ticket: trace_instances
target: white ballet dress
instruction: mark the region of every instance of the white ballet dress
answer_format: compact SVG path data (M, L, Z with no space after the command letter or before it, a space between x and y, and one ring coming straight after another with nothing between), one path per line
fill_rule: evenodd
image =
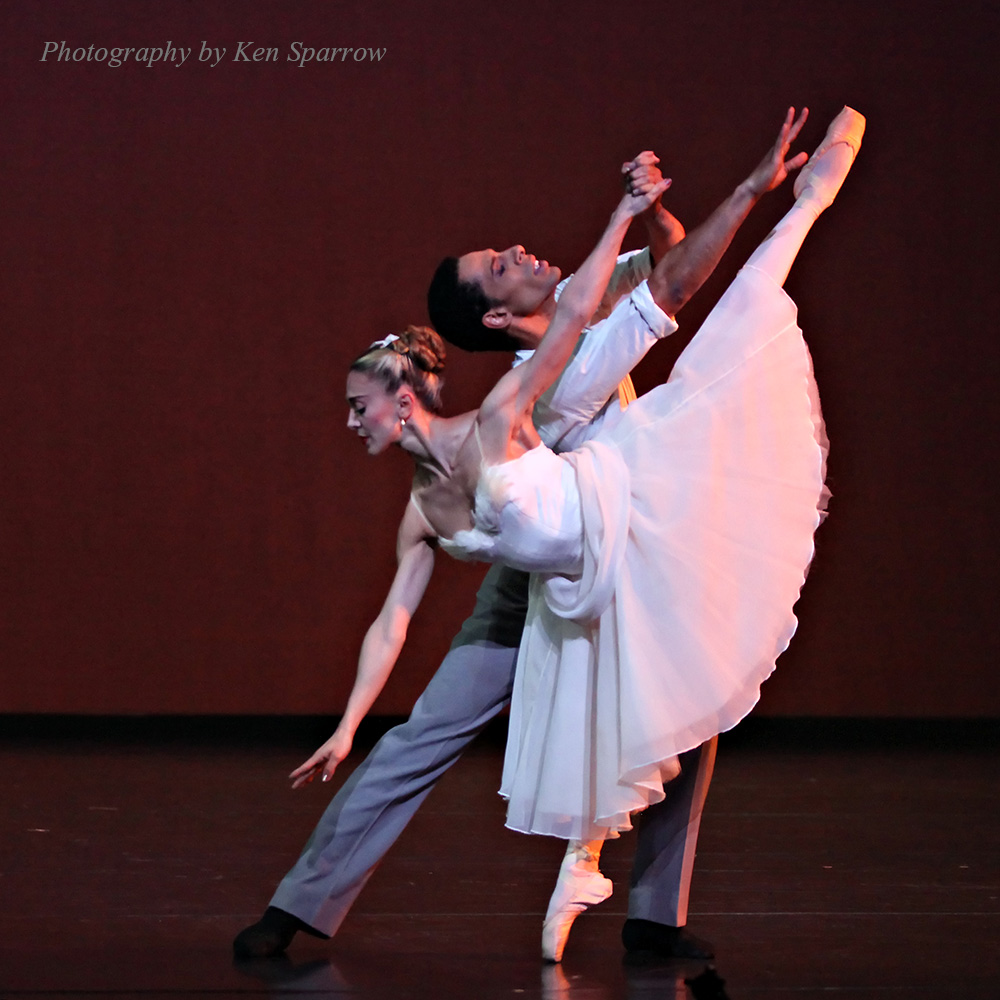
M796 305L766 273L745 266L676 363L669 380L634 402L619 420L575 451L557 455L542 444L512 461L484 469L477 490L473 527L439 543L455 556L508 564L532 572L529 609L517 666L501 792L508 801L507 827L520 831L586 840L631 828L631 814L663 798L663 783L678 773L677 755L734 726L757 703L760 688L796 630L793 610L813 554L813 535L824 512L826 442L809 353L796 322Z

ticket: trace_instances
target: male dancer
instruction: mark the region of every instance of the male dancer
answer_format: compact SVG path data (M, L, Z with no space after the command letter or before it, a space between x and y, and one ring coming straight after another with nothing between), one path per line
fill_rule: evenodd
M296 864L279 886L262 920L238 934L233 946L238 955L273 955L284 951L298 930L326 938L335 933L361 888L439 777L454 762L471 739L509 700L527 590L524 575L494 566L478 593L476 606L406 723L389 731L334 797ZM784 157L805 119L805 112L796 122L791 110L768 159L721 205L705 224L679 243L680 226L658 205L647 220L656 261L647 281L632 290L648 267L634 257L624 260L608 292L620 301L608 317L592 324L582 346L539 413L540 432L549 444L583 441L589 420L614 419L614 405L601 406L623 373L632 367L657 337L677 328L670 318L710 274L753 204L806 158L803 154L786 163ZM684 957L710 957L710 947L684 933L688 889L699 820L715 752L715 740L683 756L681 775L666 787L667 798L640 817L635 867L631 881L629 917L622 934L626 948ZM478 283L487 306L478 316L478 330L500 335L502 346L535 345L551 315L559 272L513 247L501 254L483 250L440 268L428 296L433 319L444 334L463 340L453 320L442 286L453 285L451 300L469 298L469 283ZM643 155L624 167L634 187L660 180L652 156ZM552 903L572 907L574 867L588 861L569 855ZM302 767L327 779L340 760L314 757ZM465 337L464 347L485 347ZM602 379L609 381L603 394L597 390Z

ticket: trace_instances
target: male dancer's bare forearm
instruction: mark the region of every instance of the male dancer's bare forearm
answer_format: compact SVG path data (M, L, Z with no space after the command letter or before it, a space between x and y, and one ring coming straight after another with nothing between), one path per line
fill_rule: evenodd
M654 265L665 258L668 252L685 237L685 229L678 219L661 205L658 203L641 216L646 230L647 242Z
M712 214L706 221L669 249L659 261L649 279L649 288L655 302L668 316L672 316L691 298L714 270L739 228L761 196L752 189L749 181L744 181Z
M794 108L789 108L777 139L754 170L712 214L709 218L669 251L657 265L649 279L649 287L655 301L669 316L673 316L701 286L715 268L748 214L763 194L779 186L786 178L789 171L803 165L807 156L802 153L786 161L785 157L809 114L806 108L796 119Z

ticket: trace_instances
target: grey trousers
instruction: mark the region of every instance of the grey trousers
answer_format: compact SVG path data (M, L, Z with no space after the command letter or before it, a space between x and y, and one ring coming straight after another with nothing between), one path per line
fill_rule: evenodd
M269 904L295 916L326 936L334 935L364 885L436 783L478 733L510 700L527 594L527 575L493 566L483 581L475 608L405 723L388 731L333 797L295 865L281 882ZM700 819L715 756L715 739L681 756L682 773L665 787L666 799L645 811L637 823L638 841L630 885L629 916L676 926L686 924L688 896Z

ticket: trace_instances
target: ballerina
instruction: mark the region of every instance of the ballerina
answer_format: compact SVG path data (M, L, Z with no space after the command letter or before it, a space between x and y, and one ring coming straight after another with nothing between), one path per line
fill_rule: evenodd
M478 411L446 419L439 414L443 346L432 331L416 328L376 343L355 362L348 377L349 423L374 455L400 445L415 461L414 489L399 532L399 567L384 608L363 643L356 682L338 730L292 777L297 786L321 772L325 780L349 751L355 728L385 683L430 575L436 543L457 555L502 562L533 572L529 620L519 658L502 792L508 799L508 826L571 840L544 928L543 954L558 962L575 913L610 893L596 865L603 839L631 826L630 815L661 797L680 753L740 721L796 626L792 610L812 554L812 535L822 515L825 444L809 359L782 283L809 227L834 198L860 144L864 118L845 108L795 183L796 204L751 258L678 362L671 379L632 405L614 425L577 451L558 456L542 445L530 421L533 404L560 371L603 290L628 223L659 191L625 195L599 244L568 285L541 345L529 361L503 377ZM788 116L776 149L751 176L759 194L778 186L800 157L785 163L792 116Z

